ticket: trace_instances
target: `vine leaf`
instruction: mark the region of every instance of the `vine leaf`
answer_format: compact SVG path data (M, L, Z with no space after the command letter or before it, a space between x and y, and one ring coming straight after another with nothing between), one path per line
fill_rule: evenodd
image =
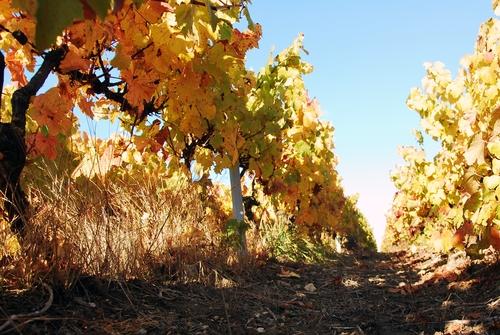
M465 151L464 156L468 165L472 165L477 162L479 164L481 164L485 162L484 157L484 151L485 143L483 139L482 138L481 134L477 134L473 139L468 149Z
M98 16L102 19L106 18L107 13L110 8L110 5L111 1L109 0L86 0L87 3Z
M74 20L83 19L83 7L79 0L67 0L63 1L55 0L38 0L38 7L36 13L37 24L36 27L36 35L35 42L38 49L43 50L49 48L55 41L56 37L60 35L65 28L71 24Z

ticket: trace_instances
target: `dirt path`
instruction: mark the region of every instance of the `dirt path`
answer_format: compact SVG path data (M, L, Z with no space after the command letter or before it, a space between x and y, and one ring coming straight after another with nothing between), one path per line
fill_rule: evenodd
M490 254L484 261L474 262L459 253L449 257L423 253L412 254L402 252L397 254L347 255L336 258L327 264L317 265L267 263L249 276L222 275L212 272L218 285L185 284L155 285L138 281L121 283L84 279L73 292L59 293L47 311L38 316L20 317L6 327L7 333L37 334L283 334L500 334L500 269L498 255ZM40 289L32 292L0 292L0 326L11 314L28 312L42 307L48 298L47 290Z

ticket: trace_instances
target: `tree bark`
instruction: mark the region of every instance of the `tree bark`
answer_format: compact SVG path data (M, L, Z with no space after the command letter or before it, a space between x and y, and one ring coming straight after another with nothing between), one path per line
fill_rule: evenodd
M45 82L51 71L59 65L65 54L65 49L61 47L47 53L40 67L28 83L23 87L18 89L14 92L11 100L12 110L12 117L11 122L4 123L0 122L0 192L4 192L4 209L11 224L11 231L22 236L25 231L29 204L20 184L20 179L22 171L26 163L26 146L25 141L26 115L30 100L35 95ZM0 51L0 93L3 92L3 83L5 67L5 60L3 55Z

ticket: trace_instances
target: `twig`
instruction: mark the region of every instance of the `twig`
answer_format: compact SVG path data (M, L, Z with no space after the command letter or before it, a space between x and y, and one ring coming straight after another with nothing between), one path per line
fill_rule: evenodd
M127 293L128 288L127 286L127 291L124 287L121 282L118 282L119 285L122 291L132 307L135 309L133 310L137 310L136 306L135 305L132 301L128 294Z
M364 331L358 326L360 325L357 325L356 328L358 331L360 335L365 335Z
M128 111L132 111L134 109L132 106L124 96L124 94L110 90L108 85L104 82L101 82L95 74L89 74L81 72L74 70L76 71L70 71L69 73L71 80L77 81L81 84L86 84L90 85L95 94L103 94L106 98L115 102L121 105L122 110Z
M275 321L279 321L278 320L277 316L273 313L271 309L267 307L264 308L268 311Z
M498 316L495 316L491 317L475 319L462 319L450 320L428 321L422 321L408 322L397 324L398 325L391 324L391 326L398 326L419 325L424 325L443 324L447 325L455 323L456 324L464 324L468 325L472 324L473 325L481 323L498 322L500 322L500 317Z
M22 45L28 44L32 49L31 51L36 54L40 56L41 54L36 47L32 42L28 40L27 36L21 31L20 30L12 31L5 27L4 25L0 24L0 31L4 31L11 34L18 42Z
M228 330L228 334L231 335L232 335L232 333L230 321L228 310L225 298L224 292L222 290L221 293L223 301L224 307L224 308L227 324Z
M344 331L345 330L353 330L357 328L355 327L339 326L334 326L329 328L331 328L331 329Z
M104 84L108 86L109 87L110 78L110 74L108 69L105 67L101 52L99 52L99 53L97 56L98 62L105 79L104 80Z
M221 10L225 10L235 8L243 8L244 6L244 4L227 4L225 5L218 5L220 6L215 5L211 5L210 8L215 11ZM189 4L207 7L207 4L204 2L196 0L191 0L191 2Z
M497 308L498 305L500 305L500 297L498 297L494 299L493 298L489 300L486 304L489 308L493 310L493 309Z
M48 285L42 282L42 286L49 292L49 297L47 301L43 307L41 309L31 313L20 314L16 314L10 315L7 319L0 327L0 332L2 332L6 330L8 326L15 326L13 322L20 319L31 318L35 318L41 315L47 311L51 306L53 302L54 296L52 288Z
M148 43L146 46L145 46L137 50L131 57L131 59L135 59L137 57L144 51L153 45L153 42Z

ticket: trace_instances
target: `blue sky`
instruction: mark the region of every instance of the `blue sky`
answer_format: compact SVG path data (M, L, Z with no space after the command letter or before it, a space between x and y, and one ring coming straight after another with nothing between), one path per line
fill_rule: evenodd
M249 67L258 70L265 64L272 49L278 52L286 47L301 31L305 34L305 47L310 53L304 58L314 65L315 71L305 79L311 96L318 98L323 110L322 118L331 121L336 129L334 137L336 152L340 159L338 169L343 179L343 184L348 194L360 193L359 205L373 227L379 240L382 236L385 223L385 213L389 209L394 191L389 176L390 171L400 160L397 153L397 146L416 144L411 131L420 125L417 114L406 108L405 101L411 87L419 86L424 73L423 63L427 61L443 61L454 74L458 68L460 59L466 54L471 53L480 24L492 16L491 0L421 0L350 1L332 0L297 1L283 0L254 0L250 8L253 20L262 24L264 33L259 50L251 51L247 62ZM434 151L437 147L428 142Z

